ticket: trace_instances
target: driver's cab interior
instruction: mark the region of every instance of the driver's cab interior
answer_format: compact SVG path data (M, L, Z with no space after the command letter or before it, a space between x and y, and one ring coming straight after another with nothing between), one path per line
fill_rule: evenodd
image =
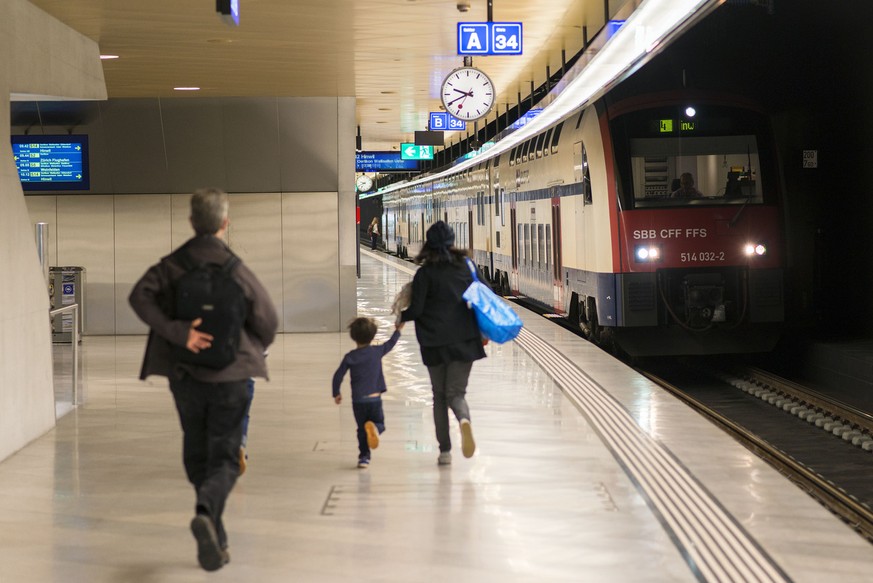
M759 161L755 135L674 139L642 138L630 140L634 198L634 208L730 204L759 204L763 202L762 190L758 178Z

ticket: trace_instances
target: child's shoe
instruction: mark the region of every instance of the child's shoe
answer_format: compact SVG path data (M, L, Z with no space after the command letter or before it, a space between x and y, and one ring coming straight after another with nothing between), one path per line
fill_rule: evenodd
M438 459L438 465L451 465L451 452L440 452Z
M372 421L367 421L364 425L365 430L367 438L367 442L370 449L374 449L378 448L379 444L379 435L378 430L375 425Z
M369 457L360 457L357 464L357 467L363 469L368 468L370 460Z
M462 442L462 452L465 458L469 458L472 457L475 451L476 447L473 437L471 425L469 419L462 419L460 422L460 427Z
M240 447L239 458L239 476L242 476L245 472L247 468L247 455L246 451L244 447Z

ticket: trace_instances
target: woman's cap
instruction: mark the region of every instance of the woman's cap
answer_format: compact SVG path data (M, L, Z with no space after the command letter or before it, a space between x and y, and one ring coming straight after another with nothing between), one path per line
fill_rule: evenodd
M441 220L433 224L426 232L426 245L431 248L436 249L447 248L453 246L455 239L455 234L451 227Z

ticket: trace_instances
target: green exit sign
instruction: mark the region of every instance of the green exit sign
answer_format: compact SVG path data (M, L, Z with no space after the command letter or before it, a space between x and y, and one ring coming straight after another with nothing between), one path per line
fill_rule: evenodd
M428 146L416 145L413 143L401 143L400 147L401 153L401 158L405 160L433 160L434 146Z

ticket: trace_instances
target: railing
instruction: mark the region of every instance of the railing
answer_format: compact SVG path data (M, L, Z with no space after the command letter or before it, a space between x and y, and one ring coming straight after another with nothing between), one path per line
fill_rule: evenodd
M49 311L50 318L57 315L72 312L72 331L71 335L72 353L72 404L74 408L79 404L78 397L78 375L79 329L79 306L76 303Z

